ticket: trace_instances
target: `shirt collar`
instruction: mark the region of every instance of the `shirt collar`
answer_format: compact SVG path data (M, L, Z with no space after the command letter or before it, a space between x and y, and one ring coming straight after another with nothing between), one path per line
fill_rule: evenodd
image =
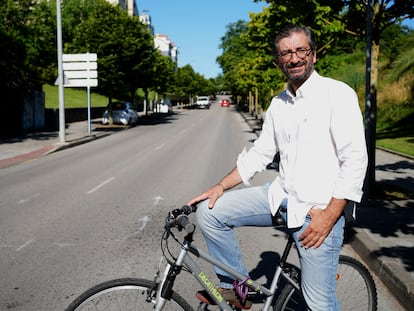
M313 81L317 79L319 75L316 71L317 70L313 70L312 74L309 77L297 90L296 92L296 96L291 92L289 88L288 88L286 92L288 96L292 98L292 100L297 100L297 99L305 97L310 91L312 87L313 83Z

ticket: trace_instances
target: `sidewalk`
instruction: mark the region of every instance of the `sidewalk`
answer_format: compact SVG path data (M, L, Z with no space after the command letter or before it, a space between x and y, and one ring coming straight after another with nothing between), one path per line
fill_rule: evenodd
M56 151L71 147L97 139L109 135L116 130L124 129L127 127L117 126L109 127L106 129L96 120L91 120L91 127L92 129L90 135L88 132L88 126L87 121L76 122L67 124L65 131L65 143L60 142L59 131L31 133L24 136L8 139L0 140L0 169L43 156Z
M347 233L346 240L372 270L383 282L406 310L413 310L414 302L414 158L400 155L383 150L376 149L376 178L377 184L393 187L406 194L407 198L397 198L394 194L383 195L374 200L369 200L358 207L357 220ZM246 113L241 114L253 130L259 136L261 129L262 121Z
M414 159L380 150L376 151L376 179L379 184L387 184L397 187L409 197L401 200L393 195L384 195L375 200L371 200L359 207L356 224L352 227L347 236L347 241L352 247L365 261L407 310L412 310L414 303ZM92 124L92 133L88 133L87 121L67 124L65 142L60 144L59 132L45 132L28 135L24 137L6 140L0 140L0 169L25 161L34 159L59 150L77 145L109 135L115 131L127 129L127 126L101 126L96 119ZM248 114L241 113L254 132L260 133L261 127L261 122Z

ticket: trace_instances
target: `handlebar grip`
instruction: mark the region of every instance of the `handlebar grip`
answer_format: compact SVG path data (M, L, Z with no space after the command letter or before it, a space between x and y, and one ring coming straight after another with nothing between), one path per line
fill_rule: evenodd
M191 223L187 215L179 215L176 221L186 232L190 233L194 232L195 228L195 225Z
M192 214L191 213L196 211L196 209L197 209L195 205L189 206L190 205L185 205L181 207L181 211L186 215Z

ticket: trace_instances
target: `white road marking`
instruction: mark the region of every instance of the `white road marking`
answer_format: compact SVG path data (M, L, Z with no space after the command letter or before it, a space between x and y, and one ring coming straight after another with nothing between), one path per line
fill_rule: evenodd
M115 177L111 177L109 178L95 187L91 189L87 192L87 194L91 194L99 189L105 185L109 183L115 179Z
M40 193L37 193L33 195L26 198L22 199L18 201L18 204L24 204L35 198L40 196Z
M32 239L28 241L16 249L17 252L21 250L30 244L35 240L33 239Z
M149 216L145 216L140 219L138 220L142 222L142 224L140 228L137 230L142 231L144 229L150 220L150 217Z
M157 151L161 149L165 146L166 143L163 143L159 145L153 150Z
M54 242L53 244L58 246L59 247L72 247L77 245L75 243L63 242Z
M156 206L158 205L160 201L165 200L160 196L155 196L157 197L153 197L154 205Z

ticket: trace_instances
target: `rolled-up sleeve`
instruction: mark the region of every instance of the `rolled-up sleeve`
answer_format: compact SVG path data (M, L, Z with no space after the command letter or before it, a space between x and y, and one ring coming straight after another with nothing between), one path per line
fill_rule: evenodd
M363 182L365 177L368 160L366 146L361 110L359 109L357 96L351 88L341 88L342 94L335 94L336 102L332 113L331 128L331 134L335 143L340 166L340 170L334 186L333 197L344 198L356 202L360 202L363 193L362 190Z
M254 143L252 147L247 151L245 147L239 155L237 161L237 167L242 180L245 185L250 185L250 181L254 176L255 174L264 170L268 164L272 161L277 149L276 146L274 135L273 121L272 121L270 109L266 113L265 120L263 124L261 133L258 139Z

